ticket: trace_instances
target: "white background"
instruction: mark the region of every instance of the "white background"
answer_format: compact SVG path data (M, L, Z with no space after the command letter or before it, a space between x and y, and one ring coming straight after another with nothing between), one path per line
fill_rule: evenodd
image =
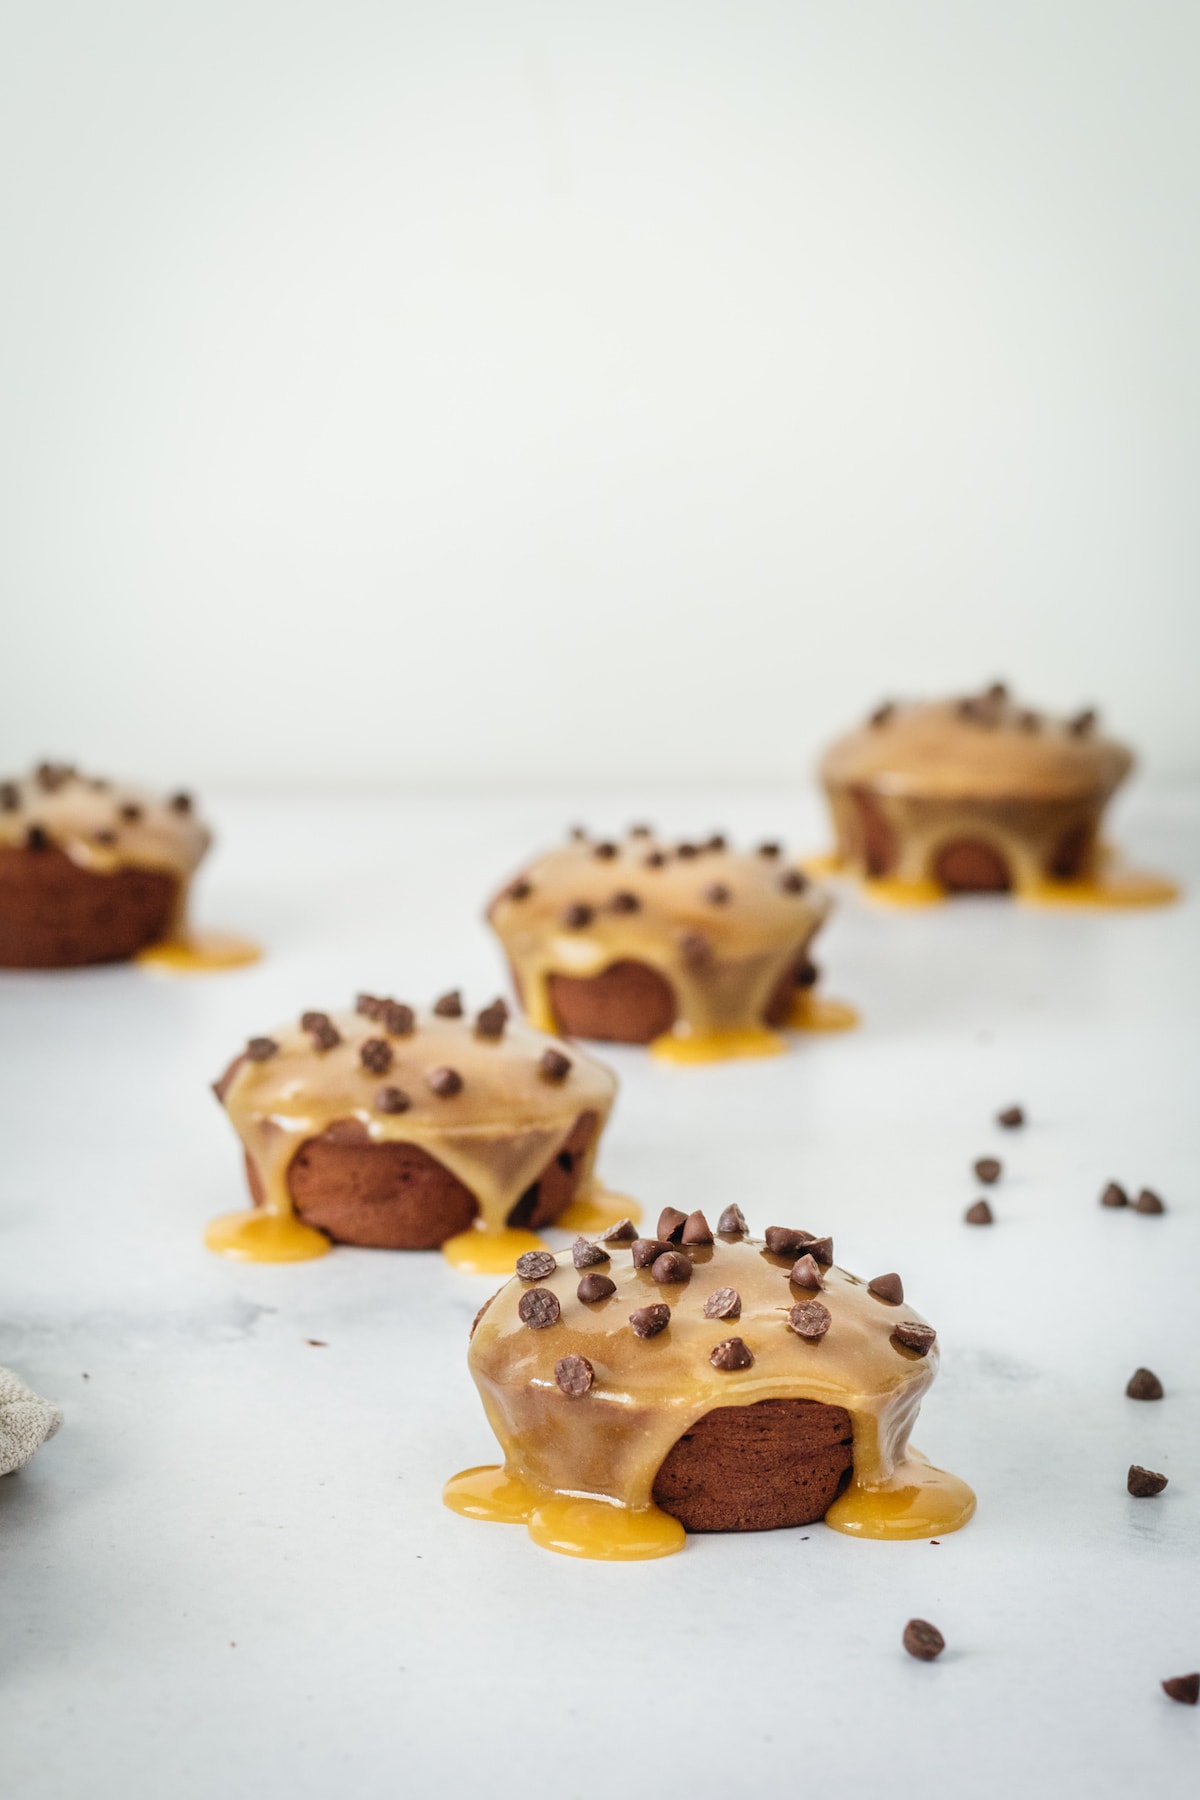
M1040 705L1097 703L1161 776L1200 772L1194 701L1200 168L1200 12L1190 0L678 0L106 0L6 6L0 26L0 605L0 763L54 754L167 783L466 783L802 777L821 742L882 695L1011 677Z

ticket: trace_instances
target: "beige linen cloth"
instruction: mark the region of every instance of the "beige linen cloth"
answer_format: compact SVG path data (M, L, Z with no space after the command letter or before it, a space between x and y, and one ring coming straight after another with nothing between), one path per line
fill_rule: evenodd
M14 1472L26 1464L45 1441L56 1433L63 1421L62 1409L36 1395L10 1370L0 1368L0 1476Z

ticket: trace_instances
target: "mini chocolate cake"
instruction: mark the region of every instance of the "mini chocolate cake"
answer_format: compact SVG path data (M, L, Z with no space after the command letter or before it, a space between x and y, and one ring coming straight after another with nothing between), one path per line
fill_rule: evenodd
M566 846L540 857L496 896L487 914L506 951L519 997L532 1023L579 1037L645 1044L683 1059L779 1047L769 1028L789 1024L797 998L808 995L817 973L809 957L810 944L830 908L827 897L769 843L752 853L729 850L724 837L672 845L637 827L619 841L596 841L577 831Z
M230 1254L269 1260L318 1255L335 1242L391 1249L431 1249L468 1232L470 1239L549 1224L591 1187L596 1144L615 1098L615 1077L580 1051L510 1020L502 1000L469 1017L453 992L422 1013L393 1000L361 994L354 1013L310 1012L267 1037L252 1038L214 1086L244 1146L248 1181L258 1214L234 1215L210 1227L209 1246Z
M45 763L24 779L0 782L0 966L12 968L61 968L126 960L181 931L191 877L209 845L210 835L195 815L190 797L181 793L165 800L104 781L85 778L70 766Z
M859 877L949 893L1018 891L1035 894L1049 884L1080 883L1096 876L1099 862L1098 832L1104 808L1133 765L1129 749L1101 733L1091 710L1059 721L1018 706L1001 683L961 700L880 706L867 723L830 747L819 770L832 809L839 863Z
M470 1470L447 1485L446 1503L475 1517L524 1521L544 1546L574 1554L618 1557L666 1554L689 1532L759 1531L825 1520L853 1536L935 1537L965 1523L975 1507L970 1490L908 1449L908 1433L937 1366L936 1332L904 1301L902 1282L892 1273L867 1282L833 1265L832 1241L790 1228L770 1228L764 1242L749 1239L736 1206L712 1234L702 1213L664 1213L655 1238L635 1239L631 1227L594 1243L580 1237L570 1253L518 1261L516 1277L485 1307L474 1328L468 1363L506 1460L504 1470Z

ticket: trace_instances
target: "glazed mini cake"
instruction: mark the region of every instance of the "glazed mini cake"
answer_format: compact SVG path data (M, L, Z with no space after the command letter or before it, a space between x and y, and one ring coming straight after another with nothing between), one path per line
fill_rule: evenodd
M502 1469L470 1469L447 1484L446 1504L473 1517L525 1523L539 1544L569 1554L615 1558L659 1556L681 1547L685 1532L759 1531L822 1520L853 1536L934 1537L963 1525L975 1508L970 1490L908 1449L909 1431L937 1368L936 1332L907 1303L895 1273L867 1282L834 1265L831 1239L777 1226L753 1241L735 1205L711 1232L702 1213L664 1212L655 1239L637 1238L632 1224L617 1227L598 1243L580 1236L570 1253L521 1257L514 1278L487 1304L474 1326L468 1363L506 1461Z
M494 1272L511 1266L515 1251L539 1244L534 1232L592 1194L596 1145L611 1110L617 1083L610 1072L574 1047L511 1020L502 999L469 1017L455 991L424 1012L390 999L360 994L354 1013L309 1012L266 1037L252 1038L214 1086L244 1147L247 1176L256 1210L217 1220L205 1240L216 1251L257 1260L295 1260L323 1254L333 1242L392 1249L445 1249L461 1264Z
M522 1005L533 1025L585 1038L644 1044L680 1060L766 1051L781 1045L771 1027L805 1023L803 1009L817 975L808 951L830 907L828 897L782 857L778 844L765 844L753 852L735 852L720 835L703 842L665 843L644 827L635 827L620 841L594 840L578 829L565 846L540 857L496 895L487 915L504 948Z
M0 782L0 966L15 968L61 968L125 960L183 932L190 880L211 840L185 792L163 799L103 780L87 778L68 765L43 763L27 778Z
M1133 767L1127 747L1102 734L1091 709L1063 721L1020 707L1000 683L977 696L937 702L883 705L861 727L832 745L819 769L833 814L839 864L858 876L912 890L950 893L1015 890L1034 897L1050 888L1095 881L1100 871L1099 828L1105 805Z

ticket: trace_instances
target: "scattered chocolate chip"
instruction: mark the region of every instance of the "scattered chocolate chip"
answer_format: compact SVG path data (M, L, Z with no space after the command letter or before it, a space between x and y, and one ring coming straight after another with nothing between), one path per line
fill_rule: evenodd
M629 1317L629 1322L635 1334L640 1338L651 1338L662 1332L670 1323L670 1307L664 1303L658 1303L634 1310Z
M723 1371L734 1371L751 1367L754 1361L754 1356L741 1337L733 1337L716 1344L710 1353L709 1360L714 1368Z
M582 929L591 923L594 916L593 908L588 903L576 902L568 906L561 915L561 923L568 929Z
M887 723L894 715L896 710L895 703L889 701L881 704L869 716L869 724L873 727L880 727Z
M904 1296L902 1282L898 1274L892 1272L873 1279L868 1284L868 1291L876 1298L888 1304L896 1305L902 1303Z
M44 827L35 823L29 826L25 834L24 846L28 851L43 852L50 847L50 838Z
M970 1206L964 1214L965 1222L974 1225L989 1225L993 1223L994 1216L987 1199L981 1198Z
M1100 1204L1107 1208L1116 1208L1128 1206L1128 1195L1121 1185L1114 1182L1109 1182L1100 1196Z
M629 914L640 910L641 903L637 894L623 890L614 894L608 902L608 907L611 912L618 914Z
M523 1293L518 1305L518 1314L524 1324L535 1330L547 1328L557 1323L561 1315L561 1307L556 1295L551 1290L535 1287Z
M250 1039L247 1043L245 1054L251 1061L260 1062L267 1060L278 1052L279 1046L277 1042L268 1036L259 1036Z
M1195 1706L1200 1700L1200 1672L1194 1672L1187 1675L1163 1680L1161 1684L1164 1692L1174 1701Z
M1025 1122L1024 1111L1020 1105L1015 1105L1005 1109L997 1114L997 1123L1004 1128L1011 1129L1023 1126Z
M660 1214L657 1226L657 1237L664 1242L679 1242L682 1230L687 1221L688 1215L677 1209L665 1207Z
M380 1004L377 1020L389 1035L403 1037L412 1035L415 1027L415 1014L410 1006L390 1000L384 1000Z
M367 1038L360 1047L359 1058L363 1070L378 1075L386 1074L391 1067L393 1055L390 1045L382 1038Z
M735 1288L726 1286L718 1289L708 1296L704 1304L704 1316L709 1319L734 1319L739 1317L741 1312L741 1297Z
M748 1230L745 1218L739 1206L733 1203L723 1210L718 1221L717 1232L724 1236L745 1236Z
M301 1018L302 1029L312 1038L314 1046L318 1051L326 1052L341 1043L341 1035L327 1014L317 1011L306 1011Z
M772 1226L767 1228L765 1235L766 1248L775 1255L794 1259L804 1254L814 1239L813 1234L797 1229Z
M503 998L498 998L477 1014L475 1022L475 1035L482 1039L496 1041L502 1038L509 1015L509 1010Z
M594 1272L589 1272L582 1277L577 1288L577 1297L583 1302L591 1304L607 1298L616 1292L616 1284L610 1277Z
M548 1081L556 1083L563 1081L569 1073L572 1066L570 1058L551 1046L543 1053L538 1065L541 1076Z
M543 1249L536 1249L522 1254L516 1261L515 1272L522 1281L537 1282L546 1278L557 1269L556 1259L550 1251Z
M1125 1390L1127 1397L1142 1401L1155 1401L1164 1398L1164 1391L1160 1380L1152 1371L1140 1366L1130 1378Z
M1138 1465L1130 1465L1127 1478L1127 1487L1129 1494L1135 1497L1153 1497L1162 1492L1168 1484L1168 1478L1164 1475L1149 1470Z
M398 1114L408 1110L411 1104L409 1096L397 1086L384 1086L378 1090L374 1102L376 1110L385 1114Z
M109 847L116 844L118 840L118 833L115 829L107 828L102 828L95 831L92 835L95 842L103 846Z
M688 932L683 935L679 944L680 952L686 965L694 971L707 967L712 959L712 952L708 940L700 932Z
M373 1019L377 1018L384 1001L366 992L361 992L356 996L355 1005L356 1014Z
M782 853L782 847L780 843L772 841L762 843L758 846L757 853L761 857L769 859L777 859Z
M977 1159L973 1166L974 1172L978 1180L988 1185L994 1184L999 1178L1002 1172L1002 1165L998 1159L989 1157Z
M817 1291L823 1287L824 1283L818 1264L810 1254L806 1253L794 1263L789 1273L789 1281L802 1288Z
M600 860L611 860L617 856L617 845L609 841L602 841L593 845L592 854Z
M780 878L779 885L782 891L791 894L798 894L806 890L808 883L807 878L798 870L792 869L785 872Z
M438 1097L447 1098L455 1096L461 1092L464 1084L462 1076L453 1068L441 1066L432 1071L427 1078L427 1086Z
M930 1662L936 1659L945 1649L945 1640L938 1628L927 1621L912 1618L905 1626L902 1638L903 1647L909 1655L919 1660Z
M1166 1207L1162 1200L1154 1191L1147 1189L1142 1189L1133 1203L1133 1209L1140 1214L1159 1215L1165 1213Z
M510 883L506 891L506 897L513 901L521 901L529 897L533 890L530 882L524 878L519 878Z
M703 890L703 899L710 904L718 906L728 904L732 898L731 890L724 883L712 883Z
M635 1268L650 1268L659 1257L672 1251L674 1247L669 1241L638 1238L632 1243L632 1261Z
M692 1265L690 1259L681 1251L669 1250L658 1257L651 1266L650 1272L653 1279L659 1286L689 1281L692 1274Z
M831 1324L831 1315L828 1308L818 1301L808 1301L797 1304L790 1309L787 1322L790 1329L801 1337L809 1341L816 1341L827 1333Z
M129 802L121 804L118 809L119 817L123 820L131 823L140 821L143 815L143 809L140 804Z
M827 1237L809 1239L804 1246L804 1252L813 1258L817 1263L829 1266L833 1264L833 1238Z
M713 1235L703 1212L698 1210L688 1216L679 1236L679 1242L685 1246L709 1245L713 1243Z
M601 1237L603 1242L631 1242L637 1239L637 1228L629 1218L623 1218L602 1232Z
M936 1329L929 1325L915 1321L901 1321L895 1326L892 1336L904 1347L915 1352L920 1357L926 1356L936 1340Z
M20 796L20 791L16 783L9 781L5 781L0 784L0 811L15 811L19 809L21 801Z
M450 1018L459 1018L463 1016L463 1005L460 990L452 990L439 997L434 1003L432 1010L436 1016Z
M1068 721L1068 729L1071 735L1078 737L1084 737L1092 734L1097 722L1097 715L1095 709L1087 708Z
M170 796L168 803L170 810L178 814L187 815L192 812L194 803L191 794L185 791L179 791Z
M580 1235L575 1240L572 1246L572 1260L576 1270L581 1271L597 1265L609 1263L611 1259L608 1253L597 1244Z
M680 859L687 860L695 859L700 853L700 848L694 843L685 841L675 845L675 853Z
M579 1398L586 1394L593 1385L594 1375L593 1365L585 1358L575 1353L556 1360L554 1371L556 1383L564 1394L571 1398Z
M648 853L643 859L643 866L652 869L660 869L665 866L667 859L663 851L655 850Z

